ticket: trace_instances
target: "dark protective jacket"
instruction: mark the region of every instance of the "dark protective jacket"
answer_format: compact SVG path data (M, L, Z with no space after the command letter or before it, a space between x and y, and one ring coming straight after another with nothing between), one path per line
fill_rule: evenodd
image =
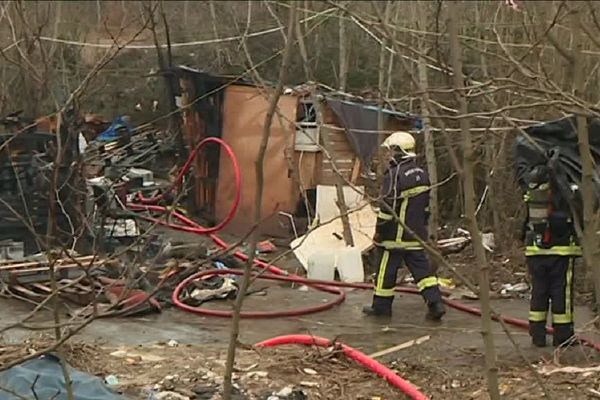
M525 191L524 199L527 205L527 217L524 228L524 239L526 247L526 256L551 255L577 256L581 255L581 249L576 242L576 233L570 205L565 195L571 189L566 187L560 187L556 178L546 166L536 166L526 173L524 177Z
M427 240L427 222L429 214L429 196L430 182L427 172L417 165L414 158L393 160L384 175L381 193L381 205L377 220L375 241L377 245L389 249L422 250L422 246L415 238L389 211L386 205L394 211L399 220L403 223L422 240Z

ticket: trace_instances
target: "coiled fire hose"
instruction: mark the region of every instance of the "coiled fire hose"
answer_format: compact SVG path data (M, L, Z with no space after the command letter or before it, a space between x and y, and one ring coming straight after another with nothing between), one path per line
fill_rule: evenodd
M237 159L231 147L222 140L215 137L208 137L199 142L189 156L178 175L176 180L172 186L165 193L149 198L144 197L141 193L137 193L136 198L141 204L132 203L128 203L128 208L135 211L153 211L164 212L168 209L162 206L150 205L158 202L164 198L165 194L173 192L181 187L184 178L191 168L196 158L201 150L210 143L215 143L220 145L225 151L233 166L236 191L233 203L227 215L220 223L213 227L209 228L202 227L183 216L183 222L189 226L177 226L170 224L163 220L150 217L142 217L148 221L180 230L192 233L201 234L207 234L220 231L233 219L239 206L241 195L241 174Z

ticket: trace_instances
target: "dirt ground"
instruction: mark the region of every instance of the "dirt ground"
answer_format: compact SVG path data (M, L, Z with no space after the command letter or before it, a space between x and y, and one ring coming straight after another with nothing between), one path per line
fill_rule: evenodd
M62 351L70 365L78 369L103 378L113 375L119 382L112 388L131 399L148 400L153 392L158 399L220 399L219 390L221 386L225 355L225 346L199 346L170 343L159 343L151 345L110 347L99 343L88 343L75 340L63 347ZM399 391L354 362L348 360L336 349L320 349L292 346L276 349L239 349L234 378L237 399L283 399L318 399L381 400L405 398ZM467 347L449 352L443 340L433 338L427 342L385 357L380 360L417 386L432 399L486 399L483 354L477 350ZM540 376L544 389L535 379L533 370L549 373L563 365L576 365L580 368L597 366L599 358L592 350L578 347L555 353L548 351L541 353L531 368L526 367L519 356L499 354L500 388L506 399L540 399L545 389L556 399L579 399L598 398L600 375L598 370L554 373ZM0 360L4 362L50 343L45 339L29 340L24 345L5 345L0 352Z

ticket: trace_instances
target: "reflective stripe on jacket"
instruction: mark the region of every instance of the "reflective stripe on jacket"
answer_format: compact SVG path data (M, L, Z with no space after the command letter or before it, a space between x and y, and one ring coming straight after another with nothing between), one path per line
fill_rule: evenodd
M565 246L553 246L549 248L543 248L533 245L526 246L525 251L525 256L537 256L552 255L565 256L578 257L582 255L582 251L581 247L575 244Z
M376 233L379 241L378 245L388 249L419 250L423 248L419 242L404 226L405 225L421 239L426 241L427 235L427 226L430 182L427 173L416 164L415 160L411 158L391 165L385 174L382 189L382 206L377 219ZM398 217L399 221L395 219L393 214L388 212L388 207L392 209Z

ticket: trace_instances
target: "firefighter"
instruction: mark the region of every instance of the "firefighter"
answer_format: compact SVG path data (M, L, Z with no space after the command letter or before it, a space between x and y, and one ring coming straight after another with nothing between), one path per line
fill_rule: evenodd
M378 268L372 305L364 307L363 312L368 315L391 316L391 311L398 268L405 262L428 307L427 319L440 320L445 313L445 309L436 276L432 273L432 269L422 246L411 233L415 234L422 240L427 239L427 228L430 184L428 174L416 164L415 141L411 134L404 132L395 132L386 139L382 146L390 156L390 166L384 174L381 197L382 202L378 216L374 242L377 247Z
M527 205L527 219L524 227L525 253L532 287L529 316L529 332L533 346L542 347L546 346L546 325L549 308L551 308L553 329L553 346L575 343L570 339L574 336L573 315L573 295L574 259L581 255L581 248L577 245L573 219L570 206L565 194L573 188L560 188L556 178L548 166L541 164L533 167L523 176L526 189L524 199Z

